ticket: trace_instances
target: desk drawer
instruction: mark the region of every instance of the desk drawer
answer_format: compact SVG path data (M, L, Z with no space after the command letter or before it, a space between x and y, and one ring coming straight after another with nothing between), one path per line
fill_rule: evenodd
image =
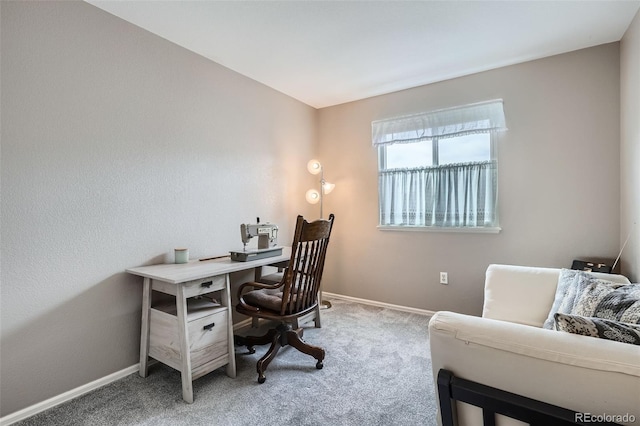
M199 366L223 356L229 354L228 335L228 328L229 314L227 308L218 308L210 314L193 319L187 322L187 327L189 343L189 355L191 359L191 367L192 371ZM182 369L182 358L180 352L180 337L178 320L176 316L162 310L164 306L150 310L150 340L149 355L158 360L178 370Z
M225 275L220 276L210 277L202 279L190 281L182 284L185 297L189 298L191 297L225 289L226 287Z
M189 334L192 369L221 356L228 354L228 312L225 310L189 323L188 326Z

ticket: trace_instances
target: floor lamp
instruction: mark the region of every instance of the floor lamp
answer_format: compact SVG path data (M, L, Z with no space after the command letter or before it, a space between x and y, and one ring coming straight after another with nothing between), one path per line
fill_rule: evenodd
M312 159L307 163L307 169L311 174L316 175L320 174L320 191L313 189L309 189L306 193L306 200L311 204L315 204L320 203L320 218L323 219L323 196L330 193L335 187L335 184L330 183L325 180L323 174L323 169L322 165L318 160Z
M310 189L306 192L306 200L311 204L315 204L320 203L320 218L323 219L323 196L330 193L335 188L335 184L325 181L323 174L323 168L321 163L315 159L311 159L307 165L307 170L314 175L320 175L320 190ZM322 289L320 289L319 294L320 303L328 308L331 308L331 302L322 300Z

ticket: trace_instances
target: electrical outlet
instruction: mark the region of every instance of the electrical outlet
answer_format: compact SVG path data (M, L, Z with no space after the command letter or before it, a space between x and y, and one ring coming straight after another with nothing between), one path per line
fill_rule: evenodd
M448 273L446 272L440 272L440 284L448 284Z

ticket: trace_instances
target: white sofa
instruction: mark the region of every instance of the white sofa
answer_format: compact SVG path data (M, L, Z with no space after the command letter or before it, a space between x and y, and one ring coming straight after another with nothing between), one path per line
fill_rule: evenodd
M615 420L622 424L640 424L640 346L541 328L550 311L555 295L560 269L499 265L490 265L486 272L482 318L450 312L437 312L429 322L430 346L434 379L442 368L448 370L458 377L582 413L594 415L621 415L628 414L628 418L635 418L635 423ZM457 402L458 425L469 426L482 425L482 411L477 407ZM595 274L609 281L630 283L625 277L619 275ZM497 425L522 425L519 421L498 416Z

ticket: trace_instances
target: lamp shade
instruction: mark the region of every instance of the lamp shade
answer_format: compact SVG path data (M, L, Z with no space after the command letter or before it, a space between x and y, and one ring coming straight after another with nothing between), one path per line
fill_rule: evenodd
M320 173L322 171L322 167L321 163L317 160L313 159L308 162L307 167L307 168L310 173L315 175Z
M328 182L325 181L322 185L323 192L324 194L328 194L332 192L335 187L335 184Z
M320 192L314 189L311 189L306 192L306 199L308 203L313 204L317 204L320 200Z

